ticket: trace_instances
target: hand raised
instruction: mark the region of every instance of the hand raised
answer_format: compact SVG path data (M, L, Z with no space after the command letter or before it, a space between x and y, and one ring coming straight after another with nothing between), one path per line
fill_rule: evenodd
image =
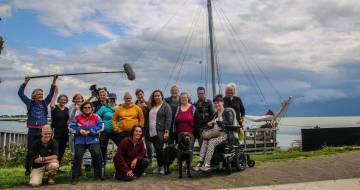
M27 76L25 76L25 78L24 83L27 84L31 78Z

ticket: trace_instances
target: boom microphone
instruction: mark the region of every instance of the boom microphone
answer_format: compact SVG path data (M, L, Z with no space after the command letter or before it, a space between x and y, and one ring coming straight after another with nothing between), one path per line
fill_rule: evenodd
M125 63L123 66L124 67L124 71L126 74L129 80L135 80L136 77L134 72L130 64Z

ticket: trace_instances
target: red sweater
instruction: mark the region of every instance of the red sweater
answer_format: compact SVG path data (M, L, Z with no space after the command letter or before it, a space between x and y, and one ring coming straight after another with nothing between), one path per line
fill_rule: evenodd
M143 141L141 140L140 140L134 145L132 140L129 136L121 141L118 147L117 152L113 160L116 169L126 173L131 170L132 170L130 166L132 161L136 158L139 161L143 159L144 159L146 152Z
M193 106L190 106L187 111L183 112L179 107L178 113L175 120L176 127L176 131L177 133L181 133L186 132L193 133L194 127Z

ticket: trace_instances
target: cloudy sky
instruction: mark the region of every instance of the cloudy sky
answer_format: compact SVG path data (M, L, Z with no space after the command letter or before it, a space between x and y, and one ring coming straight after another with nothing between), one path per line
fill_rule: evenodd
M25 107L17 96L17 90L25 75L120 70L125 62L130 63L137 74L137 81L128 81L124 75L101 75L70 77L63 77L58 81L60 92L71 96L78 91L87 96L90 83L105 87L121 96L125 90L133 92L137 88L143 88L147 96L153 89L165 90L165 94L169 95L169 84L178 83L182 91L188 91L195 100L195 88L200 85L209 86L208 68L206 4L206 0L71 0L0 0L0 34L5 40L5 48L0 57L0 93L0 114L12 114L25 113ZM335 110L340 105L349 105L347 114L353 115L360 114L359 106L355 106L360 98L360 1L354 0L214 0L214 18L221 89L229 82L234 82L238 85L237 94L241 96L250 114L257 114L265 111L269 104L275 111L281 99L290 96L294 96L293 111L301 115L307 110L316 106L316 115L324 115L329 108ZM27 95L35 88L40 87L48 91L51 82L51 78L31 80L26 90ZM331 114L344 115L339 111Z

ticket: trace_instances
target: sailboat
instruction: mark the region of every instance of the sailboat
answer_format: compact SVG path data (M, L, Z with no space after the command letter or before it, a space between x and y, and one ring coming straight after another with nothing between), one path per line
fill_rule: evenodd
M270 109L263 115L258 116L250 115L245 115L245 120L244 125L245 131L244 146L247 151L255 151L272 150L277 148L277 143L276 134L278 130L278 125L282 117L284 117L289 106L291 104L292 98L291 96L286 99L279 95L280 99L280 107L275 113ZM214 26L214 22L213 15L214 9L212 0L207 0L207 9L208 43L208 47L207 54L209 55L209 59L211 79L211 94L213 98L217 93L221 93L220 78L221 78L219 70L220 68L217 58L217 53L216 46L217 48ZM229 30L232 34L236 33L234 28L225 13L221 10L217 10L230 25L231 25ZM278 94L280 94L266 74L257 64L256 66L266 78L270 85ZM255 86L258 90L264 100L265 98L258 84L257 80L254 76L251 70L250 71L254 81ZM235 44L238 39L235 39L234 42ZM242 41L238 43L244 45ZM200 61L200 64L203 64L203 61ZM190 40L187 37L186 40ZM167 84L169 84L170 78ZM183 53L182 51L179 53Z

